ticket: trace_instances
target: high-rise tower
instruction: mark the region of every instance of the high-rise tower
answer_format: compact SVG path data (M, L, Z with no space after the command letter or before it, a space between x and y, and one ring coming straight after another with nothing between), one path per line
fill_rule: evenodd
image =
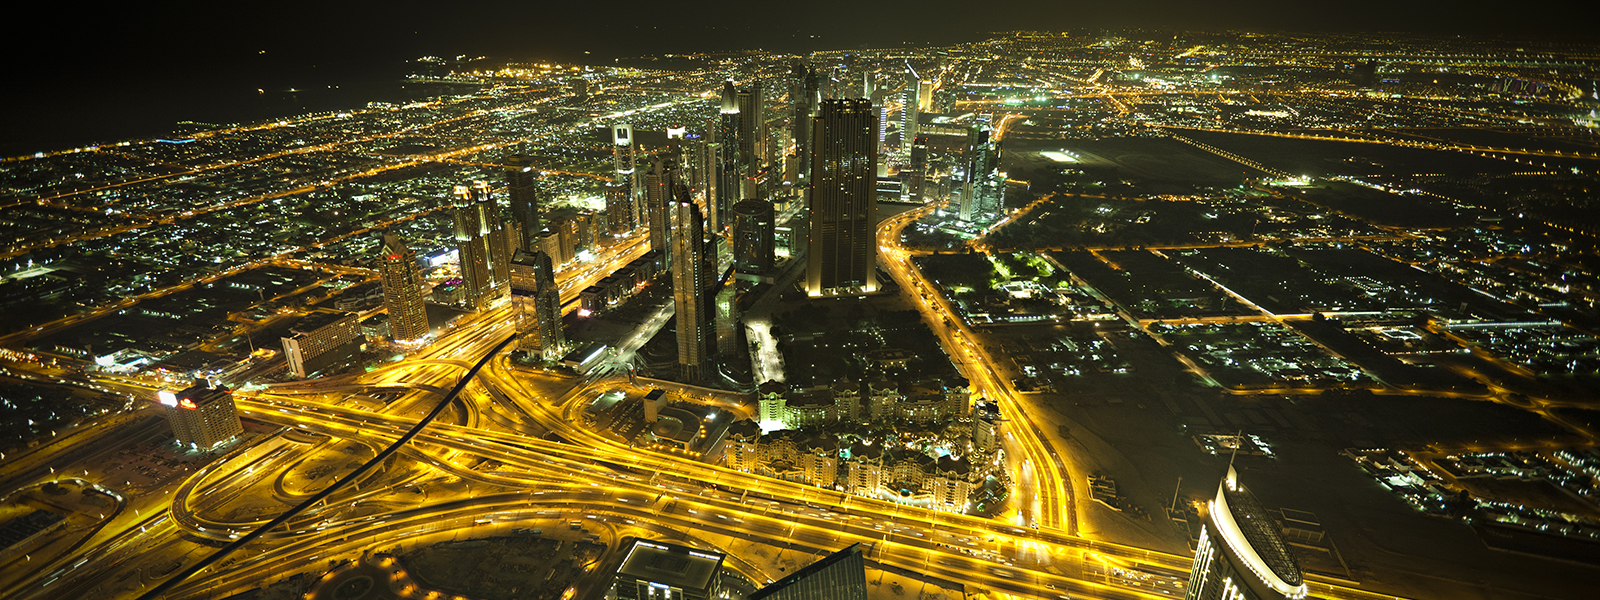
M618 183L610 183L605 186L604 191L606 206L606 217L607 231L614 236L625 235L636 227L635 216L635 211L631 197L631 188Z
M759 175L770 161L768 154L769 141L766 118L764 89L760 82L752 82L749 86L738 91L737 98L740 119L739 126L740 156L744 178L744 186L738 198L756 197L760 194L757 185Z
M421 338L429 334L429 324L425 308L422 274L415 255L394 233L384 233L382 240L382 254L378 264L391 335L396 341L407 341Z
M717 149L716 166L713 185L716 189L708 197L715 197L715 210L720 213L716 221L720 224L729 207L743 197L742 184L745 179L743 169L741 126L741 116L737 93L732 81L725 81L722 92L721 107L714 133Z
M711 296L712 272L715 259L704 237L703 217L699 208L688 195L686 188L678 184L673 195L672 265L679 364L681 379L687 383L699 383L711 374L710 360L715 340L715 312Z
M815 296L846 290L868 292L876 291L876 245L873 227L876 213L877 131L878 119L871 102L863 99L824 100L813 122L813 155L809 226L810 230L806 281L808 295Z
M771 275L775 252L774 238L775 226L774 208L772 203L758 199L748 199L735 204L731 212L732 216L731 239L735 272L746 275L761 276Z
M672 264L673 245L670 238L672 223L672 205L676 188L680 185L678 181L678 167L675 157L663 152L653 155L651 170L645 176L644 203L645 223L648 227L650 248L661 253L662 259L667 264Z
M454 221L459 263L464 286L463 303L473 310L486 308L495 300L504 296L508 288L509 262L513 245L486 183L478 181L471 187L455 186Z
M794 103L794 111L792 123L794 144L796 148L797 174L797 182L808 182L810 178L812 137L812 118L820 103L820 93L818 80L814 70L806 70L801 95Z
M518 232L517 247L527 249L537 248L537 234L542 227L541 222L540 208L537 198L537 174L532 167L531 160L523 156L514 156L509 159L506 168L506 181L512 218Z
M902 198L910 202L917 203L924 203L924 189L927 177L928 165L928 145L927 138L918 136L910 147L908 167L903 172Z
M546 361L559 360L567 346L562 328L559 292L554 276L554 270L551 258L542 251L517 251L511 263L511 298L516 311L518 337L518 349L537 355Z
M1299 568L1279 525L1253 495L1238 483L1236 470L1230 465L1214 499L1207 503L1205 522L1202 527L1185 596L1185 600L1299 600L1307 597L1308 590Z
M636 204L643 188L643 182L639 180L637 169L637 159L631 124L614 124L611 128L613 144L613 165L614 169L613 182L627 188L632 206L636 212L632 219L636 222L640 221L640 208Z
M902 156L909 156L912 151L912 147L919 131L919 105L921 83L919 75L907 62L906 66L908 72L905 88L902 93L902 105L900 131L901 150Z
M961 200L957 216L963 220L981 220L997 218L1002 210L1004 182L998 171L999 159L998 149L990 137L990 131L972 127L969 133L966 155L965 174L961 189Z

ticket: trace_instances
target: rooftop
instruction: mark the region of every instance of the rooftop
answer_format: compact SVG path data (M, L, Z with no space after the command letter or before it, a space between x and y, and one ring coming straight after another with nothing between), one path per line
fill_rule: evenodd
M628 577L684 589L706 590L717 575L723 559L723 555L699 550L666 542L637 540L629 551L618 571L619 577Z

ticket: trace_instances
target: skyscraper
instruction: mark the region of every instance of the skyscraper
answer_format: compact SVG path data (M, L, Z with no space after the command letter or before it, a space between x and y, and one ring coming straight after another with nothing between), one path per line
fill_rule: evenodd
M176 392L164 390L158 392L158 399L166 408L166 416L179 444L205 449L209 449L241 433L242 427L231 393L225 388L216 388L201 384Z
M658 153L653 156L651 170L645 175L644 204L645 223L648 227L650 249L661 252L665 264L672 264L672 245L670 240L672 219L671 209L675 196L675 191L678 185L677 166L675 158L666 153Z
M707 198L714 196L716 210L724 215L733 203L744 197L741 184L745 181L743 170L740 109L737 94L732 81L725 81L722 92L721 107L714 133L714 141L717 147L716 166L713 185L715 189ZM722 223L719 215L718 223Z
M903 199L910 202L919 203L924 202L924 187L927 179L928 161L928 143L927 138L918 136L910 146L908 167L902 172L903 176L902 195Z
M516 226L518 236L516 248L530 249L537 247L537 234L542 227L541 222L540 208L537 198L537 173L533 170L531 160L523 156L514 156L509 159L506 169L506 180L512 219Z
M1206 515L1197 546L1185 600L1296 600L1306 598L1309 593L1298 566L1279 525L1248 490L1238 483L1236 470L1230 465L1214 499L1207 503Z
M757 81L738 91L737 100L740 118L739 124L740 152L745 179L752 181L771 159L768 155L767 124L765 118L765 98L762 83ZM756 194L744 193L739 197L751 197Z
M821 101L818 79L814 70L809 70L805 73L801 97L795 101L792 125L794 142L796 149L797 176L796 181L800 183L808 182L810 178L812 135L812 118Z
M454 222L458 256L463 283L463 303L469 308L476 310L486 308L494 301L504 296L508 288L509 262L513 245L508 230L503 223L486 183L479 181L471 188L459 185L455 187Z
M876 213L877 131L878 120L871 102L863 99L824 100L813 122L813 154L806 287L809 295L817 296L842 290L872 292L878 288L876 277L876 245L873 227Z
M711 299L712 272L715 260L704 237L703 218L698 206L689 198L686 187L678 185L674 192L672 242L672 267L680 376L685 383L699 383L711 374L710 363L715 335L715 310Z
M920 97L921 82L919 76L913 68L907 62L906 66L908 72L905 88L902 93L902 104L900 134L902 156L909 156L912 151L914 141L918 136L918 125L919 113L918 104Z
M746 596L746 600L865 600L867 596L867 586L864 557L859 543L847 547L778 580Z
M560 360L567 347L562 326L561 306L551 258L545 252L520 250L511 262L511 297L516 312L518 337L518 349L538 356L545 361Z
M635 223L639 221L639 207L634 204L637 200L642 189L642 182L638 180L636 150L633 140L633 136L630 124L614 124L612 128L614 171L613 182L629 189L630 207L636 211L632 219Z
M995 143L990 139L990 131L974 127L970 130L965 159L965 172L961 190L961 200L958 211L959 218L966 221L992 219L998 217L1002 208L1004 183L998 172L999 156Z
M615 183L605 185L604 192L606 207L606 219L608 232L614 236L624 235L636 228L635 213L631 196L631 189L624 185ZM537 245L523 247L527 249L533 249Z
M740 274L762 276L771 275L775 255L774 235L775 217L772 203L757 199L748 199L735 204L732 210L732 233L731 237L735 271Z
M378 261L386 309L392 338L398 341L404 341L422 338L429 333L429 324L424 303L423 280L418 262L412 251L394 234L386 232L383 236L383 254Z

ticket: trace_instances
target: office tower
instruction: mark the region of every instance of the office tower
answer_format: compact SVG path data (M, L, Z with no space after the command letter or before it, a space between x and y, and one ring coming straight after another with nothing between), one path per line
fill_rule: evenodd
M559 291L554 275L554 266L550 257L542 251L517 251L511 263L511 296L517 318L518 349L540 357L544 362L560 360L567 346L564 336Z
M606 219L608 232L614 236L622 236L632 231L636 225L634 219L635 213L629 187L616 183L610 183L605 186L604 191L606 206ZM524 249L537 249L536 243Z
M549 256L554 264L559 265L571 259L570 255L563 260L562 254L564 247L561 241L561 236L556 232L547 228L540 232L539 238L538 251L542 252Z
M644 194L644 212L649 236L650 248L660 252L667 264L672 264L672 249L670 240L672 217L672 204L675 198L675 191L678 185L678 168L675 158L666 153L656 153L652 159L652 166L650 172L644 176L645 185Z
M907 201L919 203L924 202L924 187L926 182L928 165L927 157L928 153L928 139L918 136L911 145L909 153L910 164L903 172L902 198Z
M318 309L302 318L288 329L289 335L280 337L286 361L293 377L304 378L342 360L347 359L359 352L362 338L360 323L356 313L323 309Z
M411 250L393 233L384 233L382 246L383 254L380 258L378 268L381 278L385 304L392 338L398 341L407 341L421 338L429 334L429 324L425 308L422 274L417 259Z
M721 570L724 555L659 541L636 540L626 553L611 586L606 595L606 600L719 600L723 598Z
M507 187L512 218L518 233L516 248L531 249L537 246L537 233L542 227L536 186L538 178L531 165L531 160L523 156L514 156L509 159L506 169Z
M487 308L491 303L505 294L509 275L507 267L511 252L507 233L485 182L476 182L472 188L455 186L454 222L458 256L463 283L463 305L474 310Z
M862 99L825 100L813 123L813 155L806 285L809 296L818 296L840 290L872 292L877 290L874 228L876 205L877 146L876 141L877 117L870 102Z
M743 173L748 181L753 180L771 160L768 155L767 124L765 118L765 99L762 83L753 81L749 86L737 92L737 102L740 116L739 127L739 139ZM749 197L756 194L743 192L740 197Z
M636 161L631 124L625 124L612 125L614 175L612 182L632 187L636 169Z
M1251 493L1238 483L1236 471L1230 463L1225 479L1220 482L1215 498L1207 503L1206 518L1201 531L1185 596L1185 600L1296 600L1306 598L1309 593L1299 568L1279 525Z
M793 139L796 149L797 182L807 182L810 178L812 134L811 136L812 117L820 103L820 92L815 70L806 71L801 97L795 102L792 125Z
M718 148L716 160L714 191L708 198L715 196L715 210L725 215L731 204L744 197L741 187L744 180L741 151L742 145L740 129L741 120L737 94L731 81L725 81L722 93L722 104L714 134L714 141Z
M774 239L775 225L774 209L772 203L757 199L748 199L735 204L732 210L732 233L731 237L735 272L740 274L763 276L771 275L775 251Z
M687 383L698 383L710 375L710 356L713 350L715 313L710 294L714 293L711 275L715 257L709 253L710 245L705 242L702 213L688 196L686 188L679 185L674 193L671 265L673 277L679 365L682 380Z
M871 104L873 113L876 119L874 127L875 149L880 150L884 149L887 140L888 108L888 91L883 89L877 89L867 98ZM880 162L878 176L887 174L883 169L887 167L887 162Z
M778 580L746 596L746 600L865 600L867 593L864 556L858 543L847 547Z
M974 127L970 129L965 159L966 163L958 215L960 219L970 221L997 218L1002 208L1004 181L998 174L999 155L995 143L991 140L989 131Z
M902 105L900 131L901 153L904 157L910 155L914 142L918 135L918 121L919 115L918 102L921 94L920 89L921 84L919 74L906 63L908 74L905 88L902 93Z
M209 449L241 433L242 427L231 393L226 388L212 387L206 384L199 384L178 392L163 390L158 392L158 400L165 406L166 416L179 444L204 449Z

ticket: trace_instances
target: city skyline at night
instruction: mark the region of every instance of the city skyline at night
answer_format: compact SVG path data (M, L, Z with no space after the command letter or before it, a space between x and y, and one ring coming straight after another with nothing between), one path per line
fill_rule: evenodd
M38 91L35 123L7 120L0 194L0 597L24 599L701 598L830 597L937 600L1205 598L1432 599L1588 597L1600 563L1600 43L1555 22L1560 3L1493 20L1428 4L1323 8L1228 4L1173 30L1183 7L1163 2L1062 11L1019 0L990 7L824 6L763 26L741 9L692 8L649 22L568 7L440 9L433 19L332 7L305 29L275 34L276 12L237 26L234 40L188 29L193 60L137 82L92 73L121 60L182 63L170 38L124 39L126 57L72 47L24 68L79 74ZM515 40L531 21L581 18L546 40ZM70 104L46 99L99 86L129 93ZM338 41L305 37L367 18ZM168 28L214 21L170 11ZM106 15L93 15L79 32L104 31ZM1314 18L1323 32L1284 31Z

